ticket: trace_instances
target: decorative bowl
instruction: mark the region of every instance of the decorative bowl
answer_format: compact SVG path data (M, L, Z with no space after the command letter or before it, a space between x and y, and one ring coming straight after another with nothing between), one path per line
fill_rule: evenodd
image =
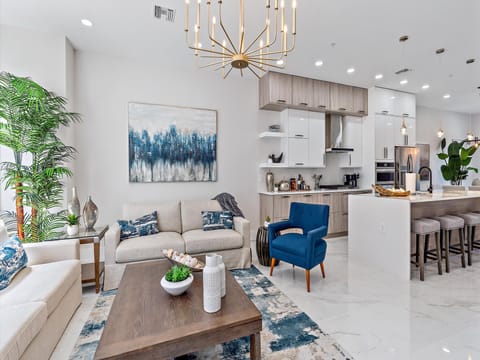
M188 278L182 281L178 282L171 282L166 280L164 275L160 283L164 290L168 293L173 296L177 296L182 294L190 287L192 283L194 278L192 274L190 274Z

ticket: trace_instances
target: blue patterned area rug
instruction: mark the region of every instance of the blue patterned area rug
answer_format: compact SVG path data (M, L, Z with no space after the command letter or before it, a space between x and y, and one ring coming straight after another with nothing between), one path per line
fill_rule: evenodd
M235 278L255 305L261 311L263 320L263 329L261 333L261 350L263 359L283 360L290 359L305 360L309 359L328 360L354 360L351 356L331 337L320 329L318 325L303 312L265 277L258 269L253 266L249 269L231 271ZM116 293L115 290L102 292L98 299L96 304L83 328L70 358L72 360L90 360L94 358L94 354ZM198 360L202 359L235 360L249 359L249 337L245 337L209 348L201 352L183 356L177 359Z

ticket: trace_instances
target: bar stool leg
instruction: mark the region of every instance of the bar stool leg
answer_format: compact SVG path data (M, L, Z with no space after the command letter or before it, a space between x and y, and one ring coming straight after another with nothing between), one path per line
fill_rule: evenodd
M442 275L442 267L441 263L442 263L441 249L440 245L439 232L435 232L435 236L436 250L437 257L438 271L439 275Z
M471 266L472 264L472 226L467 225L465 228L466 233L467 247L468 266Z
M419 238L419 247L418 262L420 273L420 280L423 281L424 281L424 240L423 242L420 236Z
M428 254L429 248L430 238L430 234L426 234L425 236L424 247L424 265L427 261Z
M451 231L447 230L444 230L445 235L444 238L445 256L446 272L448 273L450 272L449 255L450 239Z
M420 238L419 234L416 234L416 245L415 260L415 264L417 268L419 265L419 244Z
M464 228L462 227L463 228L459 228L460 245L461 253L461 259L462 267L464 268L466 267L465 254L465 245L464 236L465 236L464 232Z

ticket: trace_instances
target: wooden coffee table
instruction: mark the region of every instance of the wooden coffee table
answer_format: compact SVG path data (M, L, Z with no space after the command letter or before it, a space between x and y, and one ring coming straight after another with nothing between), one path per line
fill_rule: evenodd
M197 351L201 349L249 335L250 339L250 359L260 359L260 332L262 328L262 319L261 314L229 272L226 273L226 284L227 294L222 300L221 310L213 314L206 313L203 309L203 293L202 272L195 272L193 285L182 296L173 297L166 293L160 285L160 280L171 265L167 260L127 265L95 355L95 359L166 359Z

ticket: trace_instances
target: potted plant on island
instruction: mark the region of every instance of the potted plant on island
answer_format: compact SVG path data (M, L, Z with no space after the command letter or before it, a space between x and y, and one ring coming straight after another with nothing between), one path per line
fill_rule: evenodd
M449 144L446 152L445 153L446 144L446 140L444 137L441 142L441 146L442 152L436 155L446 163L441 166L441 172L444 179L448 181L453 185L461 185L463 180L467 178L469 170L478 173L478 169L474 167L469 166L471 162L473 154L477 151L478 145L475 144L467 148L463 146L470 141L466 140L458 141L453 141Z
M175 265L169 269L165 275L161 280L161 285L167 293L174 296L181 295L189 288L193 281L193 276L190 268L184 265Z
M67 222L67 234L70 236L77 235L79 231L79 222L80 216L76 216L75 214L70 213L65 217L65 221Z

